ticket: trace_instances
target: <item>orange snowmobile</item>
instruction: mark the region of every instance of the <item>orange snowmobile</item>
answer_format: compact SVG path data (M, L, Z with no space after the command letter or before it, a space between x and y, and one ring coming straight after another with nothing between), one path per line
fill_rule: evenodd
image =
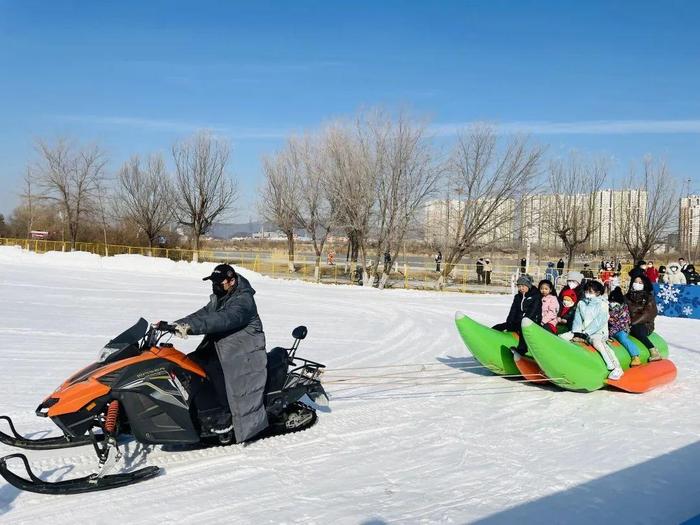
M51 418L64 434L60 437L32 439L21 436L8 416L0 416L9 426L11 435L0 431L0 442L25 449L55 449L92 444L99 460L97 472L85 477L55 482L44 481L33 473L24 454L13 454L0 458L0 474L9 483L22 490L48 494L70 494L101 490L127 485L154 477L159 473L159 466L150 466L126 473L110 474L121 457L118 440L130 435L142 444L202 445L235 443L232 430L224 434L215 433L203 425L195 405L197 394L208 381L205 371L196 363L162 339L173 333L174 327L163 322L151 327L146 320L140 319L135 325L109 342L101 351L98 360L73 375L35 409L38 416ZM313 425L317 418L315 408L301 401L305 395L314 403L325 405L328 399L320 381L324 365L295 356L299 344L307 335L307 327L299 326L292 333L294 342L290 349L278 347L268 352L267 377L264 400L270 425L257 439L279 434L303 430ZM24 463L28 479L12 472L8 467L8 461L17 459Z

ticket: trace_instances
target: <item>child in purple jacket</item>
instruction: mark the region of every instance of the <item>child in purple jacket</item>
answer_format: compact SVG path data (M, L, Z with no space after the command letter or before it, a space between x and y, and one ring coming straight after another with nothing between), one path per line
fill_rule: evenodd
M609 293L609 329L610 337L615 339L623 345L631 356L630 366L639 366L641 363L639 356L639 350L635 344L630 340L629 335L631 324L630 312L621 289L618 285Z

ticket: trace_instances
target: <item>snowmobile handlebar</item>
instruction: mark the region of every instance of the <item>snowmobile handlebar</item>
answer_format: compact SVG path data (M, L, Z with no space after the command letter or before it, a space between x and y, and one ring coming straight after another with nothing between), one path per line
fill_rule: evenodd
M154 325L154 328L160 331L164 332L175 333L175 325L169 323L165 321L159 321L158 323Z

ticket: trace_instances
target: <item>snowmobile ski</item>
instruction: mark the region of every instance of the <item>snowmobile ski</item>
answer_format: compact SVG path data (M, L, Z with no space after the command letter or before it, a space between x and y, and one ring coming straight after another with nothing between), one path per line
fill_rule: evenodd
M69 438L65 436L35 439L28 438L18 433L10 417L6 416L0 416L0 420L5 420L8 424L12 435L0 431L0 443L15 447L32 450L45 450L67 448L92 444L93 440L91 436L87 435L76 438Z
M34 474L25 455L18 453L0 458L0 474L8 483L21 490L42 494L57 495L69 495L110 489L128 485L155 477L161 470L156 466L148 466L132 472L100 476L96 473L84 477L54 482L44 481ZM10 459L17 459L21 460L28 475L28 479L16 474L9 469L7 463Z

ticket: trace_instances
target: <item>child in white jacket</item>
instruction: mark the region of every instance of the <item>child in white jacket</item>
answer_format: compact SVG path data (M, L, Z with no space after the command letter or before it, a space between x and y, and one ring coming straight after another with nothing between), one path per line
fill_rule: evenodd
M608 330L609 312L607 300L602 295L604 291L603 285L597 281L587 281L584 288L584 298L578 303L571 331L564 333L560 337L569 340L577 339L589 342L600 354L610 372L608 378L614 380L619 379L624 373L614 351L606 344L610 334Z

